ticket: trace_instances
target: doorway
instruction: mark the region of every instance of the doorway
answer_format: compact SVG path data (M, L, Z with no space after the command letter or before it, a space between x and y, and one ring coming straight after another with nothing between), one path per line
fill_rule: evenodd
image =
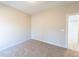
M74 50L75 51L79 51L79 43L78 40L79 42L78 37L79 30L78 32L78 30L79 26L78 28L79 22L79 15L69 15L68 18L68 49Z

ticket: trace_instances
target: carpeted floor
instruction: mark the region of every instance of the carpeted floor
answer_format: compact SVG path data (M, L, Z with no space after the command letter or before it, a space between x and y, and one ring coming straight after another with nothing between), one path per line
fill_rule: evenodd
M73 51L63 48L53 45L48 44L40 41L34 40L31 40L27 41L23 43L13 47L7 49L1 52L0 51L0 56L3 57L67 57L65 56L70 57L74 57L79 56L79 53L74 51Z

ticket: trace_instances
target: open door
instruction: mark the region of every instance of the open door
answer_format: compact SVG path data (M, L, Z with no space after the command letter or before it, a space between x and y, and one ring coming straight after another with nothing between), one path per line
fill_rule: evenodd
M79 42L78 38L78 34L79 30L78 31L79 25L78 27L79 23L79 15L70 15L68 18L68 48L76 51L79 51L79 44L78 40Z

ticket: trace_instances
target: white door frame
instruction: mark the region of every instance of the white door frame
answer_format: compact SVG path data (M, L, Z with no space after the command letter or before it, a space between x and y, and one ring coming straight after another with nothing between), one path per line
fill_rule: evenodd
M71 14L67 14L66 17L66 48L70 49L68 47L68 17L71 15L79 15L79 13L69 13Z

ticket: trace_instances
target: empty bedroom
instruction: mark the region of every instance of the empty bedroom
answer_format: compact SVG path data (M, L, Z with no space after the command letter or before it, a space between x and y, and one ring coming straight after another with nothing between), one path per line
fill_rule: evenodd
M0 57L79 57L79 1L0 1Z

